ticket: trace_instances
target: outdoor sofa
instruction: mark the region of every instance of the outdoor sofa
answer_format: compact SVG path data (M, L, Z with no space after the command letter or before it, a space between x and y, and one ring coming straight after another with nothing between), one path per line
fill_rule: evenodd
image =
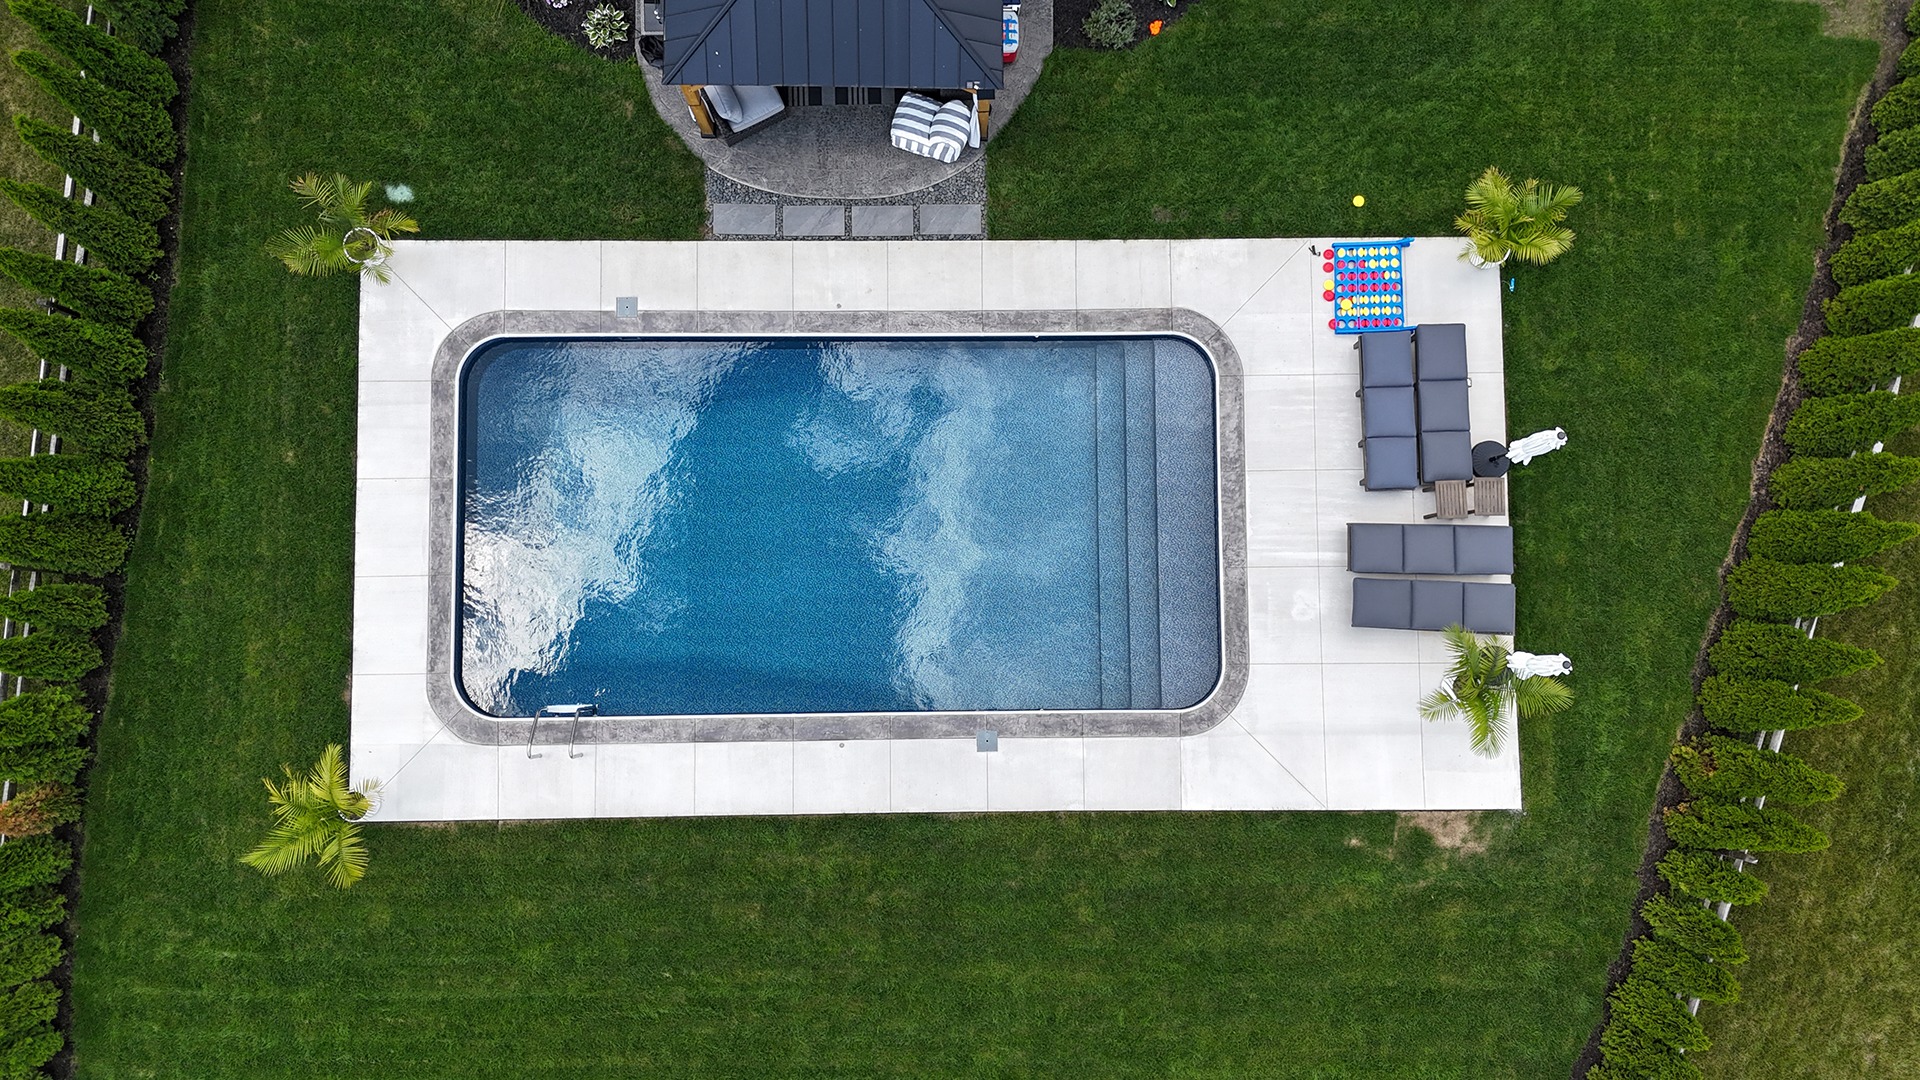
M730 146L788 116L788 108L776 86L741 86L710 84L699 88L698 92L708 113L713 119L716 135Z
M1515 627L1515 592L1513 584L1415 579L1392 579L1357 577L1353 579L1352 627L1438 631L1457 624L1477 633L1512 634Z
M1348 527L1348 570L1357 573L1464 575L1510 575L1513 571L1513 534L1511 526L1435 524L1350 523Z

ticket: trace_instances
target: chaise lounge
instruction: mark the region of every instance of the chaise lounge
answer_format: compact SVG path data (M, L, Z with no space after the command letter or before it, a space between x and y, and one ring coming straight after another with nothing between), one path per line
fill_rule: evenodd
M1473 474L1471 449L1468 375L1464 324L1423 324L1413 332L1420 452L1420 483L1427 486L1441 480L1470 480Z
M1465 575L1507 575L1513 572L1513 535L1511 526L1432 524L1349 523L1348 528L1348 570L1359 573Z
M1413 334L1407 331L1359 334L1354 347L1360 352L1361 390L1363 470L1362 484L1368 491L1409 490L1419 487L1419 431L1413 357Z
M775 86L765 86L712 84L699 87L699 96L713 122L714 134L728 145L732 145L786 117L789 109Z
M1515 627L1515 590L1512 584L1404 579L1354 578L1352 627L1439 631L1457 624L1477 633L1512 634Z

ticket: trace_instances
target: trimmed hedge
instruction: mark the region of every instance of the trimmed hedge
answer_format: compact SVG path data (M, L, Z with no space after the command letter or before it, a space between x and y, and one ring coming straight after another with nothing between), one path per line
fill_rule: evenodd
M48 836L26 837L0 846L0 893L10 893L17 890L60 883L72 867L72 848L64 841Z
M1641 977L1636 970L1609 995L1611 1014L1622 1022L1640 1029L1653 1039L1681 1049L1697 1052L1707 1050L1711 1043L1698 1019L1689 1012L1685 1003L1674 997L1672 993L1648 979Z
M102 381L124 383L139 379L146 373L149 355L145 345L127 329L86 319L19 308L0 308L0 330L10 334L50 365L68 367L78 374Z
M105 323L132 326L147 316L153 309L154 299L149 291L125 275L100 267L85 266L11 248L0 247L0 272L27 288L50 296L60 305L83 317Z
M1851 503L1856 497L1884 494L1920 481L1920 458L1881 453L1840 459L1805 458L1791 459L1776 467L1767 480L1768 491L1776 504L1787 508L1830 508Z
M85 765L88 753L84 747L71 742L33 744L12 748L0 748L0 779L10 780L21 786L47 784L72 785Z
M1738 871L1728 862L1709 852L1676 848L1669 851L1656 865L1656 872L1675 889L1693 898L1716 903L1723 902L1738 906L1756 903L1765 897L1769 886L1754 875Z
M85 733L92 719L91 713L73 689L55 686L26 692L0 702L0 748L15 748L47 742L71 742Z
M67 234L73 242L85 248L90 262L95 260L111 269L130 274L142 273L161 258L159 235L155 228L104 206L90 206L43 185L0 179L0 192L52 232Z
M1588 1071L1586 1080L1704 1080L1701 1071L1671 1045L1655 1038L1638 1026L1624 1020L1610 1021L1602 1033L1600 1043L1605 1063Z
M15 566L90 577L101 577L117 571L124 563L129 542L125 534L108 522L56 514L40 514L18 518L0 516L0 561Z
M1843 289L1824 303L1823 310L1829 332L1839 335L1854 336L1910 326L1916 313L1920 313L1920 275L1898 275Z
M1772 851L1796 853L1825 849L1830 841L1823 832L1802 822L1783 809L1709 799L1699 799L1663 811L1665 829L1672 840L1683 847L1699 850L1724 851Z
M1809 394L1818 395L1864 391L1884 386L1896 375L1910 375L1920 371L1920 328L1907 327L1854 337L1823 336L1798 355L1796 363L1802 386Z
M1901 396L1883 390L1807 399L1795 412L1785 427L1784 440L1798 455L1837 457L1870 450L1875 443L1881 443L1920 424L1920 393Z
M1850 562L1865 558L1920 536L1920 523L1883 520L1869 513L1823 509L1817 510L1772 510L1759 515L1750 534L1748 549L1752 555L1789 563L1821 563Z
M49 629L24 635L0 639L0 671L17 677L61 682L75 681L101 666L103 659L100 651L88 635L72 630Z
M1866 179L1871 181L1884 179L1920 168L1920 129L1910 128L1884 136L1865 150Z
M1723 1004L1738 1001L1740 985L1726 966L1713 963L1688 950L1672 944L1649 939L1639 939L1633 945L1632 977L1641 978L1683 998L1696 997L1704 1001Z
M1741 620L1732 622L1708 652L1711 664L1721 674L1778 679L1789 684L1805 684L1855 673L1881 664L1881 657L1873 651L1830 639L1808 637L1804 631L1784 624Z
M0 903L0 933L42 931L64 920L66 913L66 899L51 886L41 886L19 892L8 897L5 903Z
M164 107L180 93L171 71L162 60L132 43L105 33L103 28L87 25L81 16L46 0L7 0L11 12L34 29L45 43L84 71L89 79L97 79L135 98Z
M59 938L51 934L37 932L17 935L0 943L0 987L10 987L45 977L58 966L65 953L65 947ZM0 1071L0 1076L7 1075L4 1071Z
M1897 584L1897 580L1887 573L1867 567L1788 564L1758 557L1745 560L1727 575L1727 595L1730 606L1738 615L1782 621L1834 614L1870 603Z
M156 53L178 32L177 19L184 9L185 0L94 0L94 7L109 16L117 32L145 50Z
M1871 118L1878 134L1883 137L1893 132L1920 125L1920 82L1902 82L1894 85L1871 109Z
M1641 916L1652 929L1655 939L1728 965L1743 963L1748 958L1739 934L1731 924L1720 919L1708 908L1697 903L1666 894L1652 896L1642 907Z
M92 630L104 626L108 620L105 593L96 585L74 582L45 583L35 588L0 597L0 618L7 618L37 628L65 628L81 630Z
M1907 224L1920 217L1920 172L1907 172L1888 178L1861 184L1854 189L1838 215L1840 221L1853 227L1856 234L1888 229Z
M1796 690L1788 683L1775 679L1722 675L1714 675L1704 681L1698 700L1706 719L1714 725L1733 732L1750 733L1779 730L1800 730L1851 722L1864 714L1862 708L1849 700L1817 689L1807 688Z
M122 461L79 454L41 454L26 458L0 458L0 492L78 516L109 517L132 505L136 492L131 472Z
M1677 776L1693 796L1735 799L1765 796L1769 802L1792 806L1831 801L1840 795L1845 785L1838 776L1817 769L1795 755L1758 748L1749 742L1710 734L1674 749L1671 758Z
M124 458L146 441L145 422L124 390L88 384L45 380L0 386L0 414L25 426L61 436L69 448L104 457Z
M172 184L168 174L128 155L108 143L93 141L41 120L24 115L15 117L16 128L24 142L45 160L127 214L141 221L155 221L167 215Z
M156 168L167 168L179 154L179 143L169 115L163 107L118 90L97 79L82 78L79 72L35 51L26 50L14 53L14 63L45 88L47 92L107 140L131 156Z
M1848 287L1903 273L1920 261L1920 220L1874 232L1857 234L1838 249L1829 261L1829 269L1838 285ZM1901 133L1920 136L1920 127Z
M0 1047L0 1076L13 1077L35 1077L42 1075L36 1071L57 1056L65 1046L64 1035L50 1026L43 1026L31 1032L15 1036Z

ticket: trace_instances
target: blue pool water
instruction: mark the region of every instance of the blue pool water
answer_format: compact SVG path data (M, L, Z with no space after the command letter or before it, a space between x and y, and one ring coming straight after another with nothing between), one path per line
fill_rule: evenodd
M1214 389L1211 365L1197 347L1176 337L959 340L509 340L486 345L470 359L461 384L460 682L473 706L495 716L529 716L545 704L595 702L602 716L942 710L1185 708L1207 697L1220 674Z

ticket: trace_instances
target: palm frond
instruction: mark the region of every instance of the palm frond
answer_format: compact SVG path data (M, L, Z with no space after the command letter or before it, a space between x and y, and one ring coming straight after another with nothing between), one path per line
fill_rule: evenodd
M343 753L339 744L329 744L313 767L298 776L290 765L282 767L287 781L282 785L264 779L274 822L266 837L239 860L271 876L317 862L336 886L346 888L365 875L369 857L355 820L369 809L368 795L350 788Z
M1515 680L1514 693L1518 712L1523 717L1545 716L1560 713L1571 707L1573 700L1573 691L1556 678L1549 676L1540 676L1531 678Z
M1510 257L1541 265L1566 252L1572 245L1575 233L1559 225L1571 207L1583 200L1582 192L1575 186L1547 184L1531 178L1517 185L1496 167L1490 167L1469 185L1464 196L1468 209L1455 218L1455 228L1470 239L1472 256L1485 263L1499 263Z

